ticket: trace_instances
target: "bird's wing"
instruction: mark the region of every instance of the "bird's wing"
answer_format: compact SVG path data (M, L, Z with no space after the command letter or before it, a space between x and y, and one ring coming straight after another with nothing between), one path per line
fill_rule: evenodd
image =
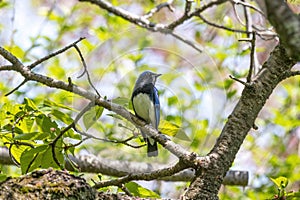
M158 91L154 86L154 104L155 108L154 106L155 112L155 120L156 118L155 128L158 129L158 127L160 120L160 105L158 93Z

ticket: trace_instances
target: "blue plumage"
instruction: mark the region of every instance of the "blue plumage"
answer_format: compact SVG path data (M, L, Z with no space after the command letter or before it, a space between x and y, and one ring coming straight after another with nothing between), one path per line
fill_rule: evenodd
M158 129L160 118L160 106L158 94L158 90L155 88L155 84L156 80L161 74L157 74L149 71L144 71L138 78L135 84L131 99L134 111L137 117L142 119L153 126L154 128ZM149 137L142 132L142 135L147 144L147 154L149 157L158 155L157 143L153 138Z

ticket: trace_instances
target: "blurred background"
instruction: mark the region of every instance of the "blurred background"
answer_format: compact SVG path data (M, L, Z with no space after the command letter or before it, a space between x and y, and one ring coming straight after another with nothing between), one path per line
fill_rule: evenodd
M151 32L130 23L93 5L72 0L48 1L44 0L0 1L0 44L15 55L25 64L29 64L40 58L64 47L82 37L87 38L78 44L84 57L93 84L102 96L132 110L129 102L134 83L140 73L147 70L163 74L159 79L156 86L159 91L161 106L161 119L175 124L181 127L187 137L172 137L173 141L201 155L206 155L213 146L228 116L239 99L243 86L229 78L229 74L244 81L247 76L250 63L250 52L249 43L237 41L248 35L215 28L198 19L189 20L174 30L177 34L191 41L204 50L201 52L169 35ZM288 178L290 182L287 190L299 190L300 180L300 128L299 78L295 77L285 81L276 88L255 122L259 129L250 131L231 169L249 171L250 175L249 187L222 186L220 199L263 199L272 197L277 191L269 178L283 176ZM88 102L77 95L50 88L34 82L29 82L8 97L4 96L24 80L19 74L12 72L1 72L0 87L1 108L6 104L22 104L25 97L32 99L39 106L46 100L70 107L74 110L63 111L73 118ZM116 144L90 139L75 148L75 154L92 154L115 160L123 160L165 164L176 163L176 158L159 146L159 156L155 158L146 158L146 148L137 149L121 144ZM73 48L37 66L33 71L64 81L71 77L73 83L86 89L93 91L85 76L78 77L84 70L78 54ZM120 119L105 109L99 120L86 131L97 137L120 140L128 138L139 131L124 119ZM234 29L244 29L243 7L226 3L207 10L202 15L211 22ZM159 181L146 182L138 181L144 186L157 192L163 197L178 198L188 184L183 182L172 183ZM274 37L257 37L256 46L256 73L279 41ZM147 1L113 0L111 3L138 15L143 15L163 1ZM173 1L172 6L176 9L172 12L165 7L150 19L156 23L168 24L180 17L184 10L185 1ZM260 14L251 10L252 23L260 29L271 32L272 28ZM17 167L0 165L2 172L12 176L22 174ZM289 4L294 11L299 13L300 8L299 3ZM135 145L144 144L139 137L130 142ZM200 6L210 1L196 1L194 7ZM5 66L6 62L1 56L0 64ZM88 181L97 175L87 175ZM82 120L78 124L84 128L85 124ZM248 1L253 5L258 6L252 1ZM300 67L299 62L294 69Z

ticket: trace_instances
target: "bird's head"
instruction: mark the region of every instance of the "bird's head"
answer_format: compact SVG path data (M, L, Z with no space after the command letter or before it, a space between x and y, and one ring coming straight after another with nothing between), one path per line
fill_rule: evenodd
M152 83L154 86L156 81L156 79L162 74L157 74L150 71L144 71L144 72L140 74L136 82L135 87L136 88L142 87L147 84Z

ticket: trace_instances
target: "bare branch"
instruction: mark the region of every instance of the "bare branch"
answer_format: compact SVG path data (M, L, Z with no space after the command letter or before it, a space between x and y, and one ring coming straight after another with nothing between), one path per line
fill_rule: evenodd
M84 67L84 71L78 78L84 74L88 75L87 76L88 81L90 85L94 90L98 96L98 98L102 96L100 94L94 85L93 84L90 77L87 67L86 63L82 54L79 48L76 44L76 42L74 46L74 47L78 53L82 62L82 63Z
M173 32L170 32L171 35L181 41L187 44L196 50L201 53L202 51L203 53L203 47L202 47L196 44L198 43L194 42L193 42L189 40L188 40L185 38Z
M171 4L173 3L173 0L169 0L166 2L162 3L158 5L152 9L147 13L143 16L146 19L151 18L155 13L159 12L162 8L166 7L172 12L174 12L174 9Z
M69 45L65 47L64 48L50 54L34 62L28 66L31 70L32 69L43 62L47 60L60 54L73 47L79 42L84 39L86 38L82 37L80 38L76 41Z
M118 186L124 183L126 183L133 180L146 180L148 181L163 177L170 176L179 172L186 168L186 165L180 162L178 162L173 166L151 172L146 173L132 174L127 175L127 176L112 180L105 181L101 181L101 182L95 184L93 187L97 189L104 187L111 186L113 185Z
M0 71L5 71L14 70L14 66L12 65L2 65L4 66L0 66Z
M121 17L126 20L141 27L145 28L150 31L155 32L159 32L165 34L169 34L173 36L196 50L202 53L202 49L196 45L192 42L179 36L179 35L173 32L170 28L165 25L161 24L156 24L151 22L146 18L143 16L139 16L135 14L129 12L121 8L116 7L114 6L110 3L104 0L78 0L80 1L89 2L99 6L100 7L116 15ZM191 3L190 0L187 0L187 1Z
M143 17L141 17L133 13L129 12L124 9L113 6L110 2L103 0L78 0L84 2L89 2L98 6L108 11L109 12L121 17L137 25L148 29L154 31L159 31L159 29L163 29L165 28L164 25L155 25L152 23L147 19Z
M250 83L246 82L243 81L239 79L234 77L231 75L229 75L230 78L240 83L246 87L250 87L251 86Z
M138 162L132 162L117 160L111 160L97 156L91 155L80 155L75 157L71 155L68 155L69 159L66 160L66 169L74 172L75 168L80 170L80 172L84 172L107 175L109 176L120 177L135 173L144 173L154 171L160 169L166 168L169 166L152 163ZM224 185L238 185L243 186L248 183L248 171L235 171L229 170L226 175L223 182ZM170 181L191 181L195 176L195 170L189 168L184 170L170 176L159 178L159 180ZM9 155L8 149L4 147L0 147L0 164L5 165L13 165L15 164L11 159Z
M198 171L198 175L194 181L192 182L185 195L186 199L204 199L208 196L213 199L217 199L218 192L223 180L223 176L229 168L234 160L237 153L245 138L250 130L254 125L256 118L274 89L283 79L283 75L286 71L290 71L293 66L296 62L289 57L283 46L278 45L271 54L268 60L264 64L261 70L256 75L251 83L251 87L244 87L241 98L229 116L227 121L222 130L222 131L213 148L208 155L211 160L211 167L213 170L202 169ZM211 182L214 182L214 187L211 187ZM208 193L207 191L211 189Z
M244 0L231 0L234 4L239 5L243 5L245 7L250 8L259 13L264 17L265 17L265 14L258 8L253 5L243 1Z
M185 21L191 18L190 13L190 12L192 5L193 1L189 0L186 0L185 6L185 10L183 14L180 18L168 25L168 28L172 30L177 27L177 26L181 24Z
M222 29L233 32L242 33L248 34L252 32L248 32L246 29L246 31L244 30L234 29L221 25L220 25L216 23L211 22L206 19L200 14L198 14L197 17L199 17L202 21L211 26Z
M255 63L256 49L255 45L256 41L256 32L254 31L252 32L251 45L250 59L250 63L248 75L246 81L247 79L247 83L251 83L252 75L253 75L253 71L255 68Z
M7 96L8 96L17 90L29 80L25 79L19 84L19 85L12 90L6 94L4 95Z
M280 41L286 48L287 52L290 57L292 57L298 61L300 61L300 50L299 46L300 42L300 19L299 15L295 14L289 7L286 1L282 0L273 1L271 0L264 0L267 9L267 13L268 19L270 22L274 27L279 35Z
M248 37L252 36L250 35L252 31L252 19L251 17L249 8L245 6L243 6L244 14L246 29L249 33L247 33L247 37ZM245 3L244 1L246 0L241 0L243 4L244 3Z

